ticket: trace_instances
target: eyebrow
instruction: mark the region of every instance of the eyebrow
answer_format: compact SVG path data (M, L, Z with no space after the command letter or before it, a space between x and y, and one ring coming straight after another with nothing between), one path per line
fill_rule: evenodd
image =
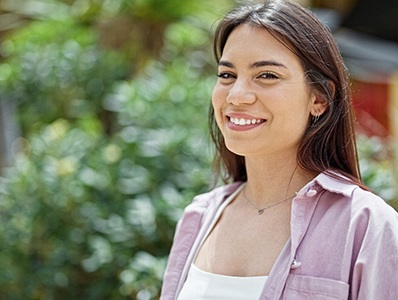
M263 61L258 61L249 66L251 67L249 68L257 68L267 66L272 66L281 67L287 69L287 68L284 64L271 60L261 60ZM234 64L228 61L221 60L218 64L219 66L223 66L231 68L235 68Z

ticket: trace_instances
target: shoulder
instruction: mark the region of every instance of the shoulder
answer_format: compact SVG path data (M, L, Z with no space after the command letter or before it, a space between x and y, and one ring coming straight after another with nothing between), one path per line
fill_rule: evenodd
M207 220L211 220L221 203L239 187L242 183L239 182L223 186L206 193L196 196L191 203L186 207L182 216L177 224L172 247L170 252L167 267L164 276L161 299L172 299L177 292L179 284L186 268L191 262L189 255L198 244L200 232L206 229Z
M354 191L351 201L351 209L352 223L355 224L358 229L363 231L369 239L374 241L377 240L386 239L392 241L393 239L397 250L398 250L398 213L382 199L370 191L366 191L360 188L359 188Z
M182 215L177 225L177 232L183 227L196 228L200 228L205 219L211 218L211 216L215 214L217 210L224 201L229 196L235 192L242 183L243 182L237 182L219 187L218 187L208 192L195 196L190 204L186 206Z
M224 185L216 188L208 192L198 195L194 197L192 202L186 207L184 213L198 211L203 211L213 207L215 208L219 206L226 198L235 192L242 183L243 182L235 182L235 183Z
M388 224L398 230L398 213L385 201L373 192L364 189L343 176L335 173L336 176L331 176L326 174L322 174L315 179L315 180L320 187L324 190L325 198L324 202L329 201L331 206L339 209L343 215L344 212L348 213L352 221L358 223L358 225L367 226L371 225L373 226L382 227L381 224Z

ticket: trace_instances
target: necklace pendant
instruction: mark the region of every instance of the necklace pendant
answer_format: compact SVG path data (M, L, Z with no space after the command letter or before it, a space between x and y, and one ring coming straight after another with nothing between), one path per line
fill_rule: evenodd
M263 214L263 213L265 209L263 208L264 209L259 209L258 212L259 215Z

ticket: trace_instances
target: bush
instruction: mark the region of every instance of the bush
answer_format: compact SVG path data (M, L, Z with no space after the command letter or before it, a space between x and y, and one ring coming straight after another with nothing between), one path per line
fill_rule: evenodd
M8 169L0 185L0 219L3 226L0 230L0 242L3 248L0 258L0 268L6 270L0 274L0 288L5 299L157 299L167 255L171 245L175 224L185 206L195 194L205 191L210 183L209 153L206 129L207 113L214 76L210 77L203 71L209 68L209 55L197 46L193 51L185 51L166 45L163 62L153 62L142 75L129 82L121 82L103 99L103 106L116 115L115 135L103 136L103 124L93 117L73 119L58 119L29 136L27 140L21 139L25 152L18 155L14 166ZM204 34L200 29L186 30L186 24L171 26L169 34L175 39L177 34L181 39L200 37Z
M47 22L34 22L11 37L3 44L2 51L10 59L0 67L6 71L0 79L0 87L2 91L2 101L11 102L19 108L18 120L25 136L60 118L72 120L95 116L101 119L104 113L101 103L105 95L111 91L115 82L126 78L128 74L127 63L123 56L114 52L101 50L97 44L98 37L91 29L69 21L49 21ZM107 119L103 125L108 126Z
M392 163L394 150L390 141L375 136L373 137L367 137L363 135L358 135L358 149L362 178L366 185L370 187L375 193L379 195L397 209L398 209L397 203L398 199L398 190L396 186L397 178L395 174L393 165Z

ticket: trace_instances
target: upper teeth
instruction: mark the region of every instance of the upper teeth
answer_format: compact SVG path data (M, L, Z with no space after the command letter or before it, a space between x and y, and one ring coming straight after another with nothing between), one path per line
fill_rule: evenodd
M244 125L257 124L261 122L261 119L250 119L238 118L230 117L230 121L236 125Z

